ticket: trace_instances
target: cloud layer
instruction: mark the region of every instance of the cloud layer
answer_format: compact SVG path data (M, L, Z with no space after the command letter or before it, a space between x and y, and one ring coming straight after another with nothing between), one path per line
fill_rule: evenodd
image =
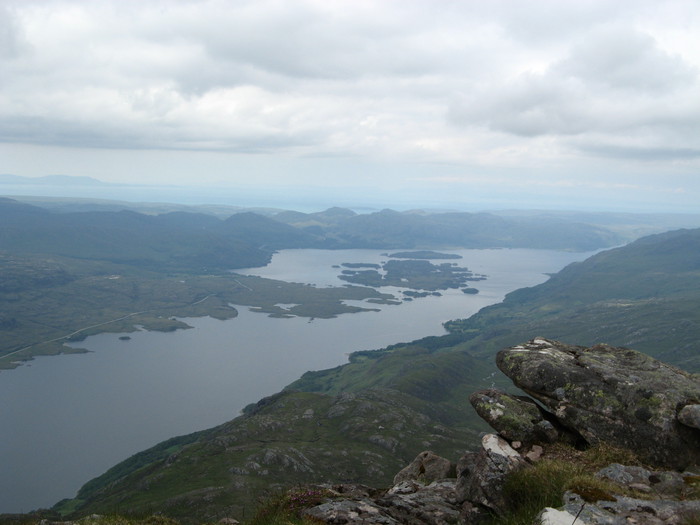
M133 150L156 149L287 156L291 158L346 157L391 161L449 164L457 167L452 175L522 167L544 170L542 175L593 167L609 176L643 165L644 177L649 166L686 174L700 167L700 12L692 1L565 2L542 0L535 2L408 1L154 0L137 1L0 0L0 142L49 146Z

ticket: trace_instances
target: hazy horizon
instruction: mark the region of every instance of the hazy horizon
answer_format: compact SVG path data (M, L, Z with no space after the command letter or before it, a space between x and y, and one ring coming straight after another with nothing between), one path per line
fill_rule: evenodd
M0 182L0 197L22 199L77 200L119 202L134 204L162 203L195 207L208 205L247 208L264 208L299 211L305 213L319 212L332 207L348 208L360 213L391 209L399 211L422 210L429 212L453 212L540 211L595 213L670 214L700 215L700 209L692 206L682 210L675 207L657 207L653 209L631 206L627 203L606 207L599 202L592 203L571 202L568 207L561 201L546 202L540 201L522 203L504 200L497 196L479 201L469 201L457 198L453 200L437 198L433 199L408 196L364 195L360 192L336 193L324 192L322 188L276 187L247 187L243 188L163 185L112 184L86 185L72 184L68 185L35 183L29 184L11 184Z

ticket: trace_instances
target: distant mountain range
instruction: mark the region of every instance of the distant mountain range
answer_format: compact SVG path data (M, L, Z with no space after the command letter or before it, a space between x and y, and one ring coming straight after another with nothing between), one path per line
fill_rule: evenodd
M318 213L281 212L271 217L251 212L236 213L223 220L213 215L181 211L152 215L127 210L109 211L56 212L7 198L0 198L0 251L54 255L127 264L143 268L155 268L194 272L208 272L263 265L267 263L274 251L287 248L379 248L384 249L453 247L476 248L510 248L517 247L559 249L586 251L612 246L622 242L619 235L604 228L560 219L520 218L509 219L490 214L453 213L423 214L386 210L369 214L359 214L347 209L334 208Z
M248 234L234 230L226 233L225 222L209 215L176 213L157 216L151 216L128 211L109 212L54 213L47 210L8 199L0 199L0 250L17 254L33 254L56 255L81 259L108 261L151 269L205 272L267 264L273 250L264 250L245 239ZM286 227L291 235L296 232L290 227Z
M9 174L0 174L0 184L33 185L39 186L44 185L84 186L86 185L97 186L108 186L111 185L94 178L85 176L51 175L36 177L26 177Z
M515 247L586 250L591 250L621 243L621 237L605 228L557 218L522 217L506 218L488 213L443 213L399 212L389 209L367 214L356 214L349 210L332 208L323 212L306 214L284 212L272 217L321 238L324 246L331 248L347 247L376 248L380 249L389 248L452 247L479 248Z
M415 210L401 213L401 220L397 222L386 216L388 211L368 208L332 208L318 213L303 213L280 208L278 198L274 207L252 206L246 203L272 202L263 189L249 190L234 187L202 188L198 186L107 183L91 177L63 175L28 177L0 173L0 194L23 202L59 212L116 211L124 210L153 215L176 211L214 215L224 220L235 213L251 212L278 220L317 236L315 243L325 240L324 247L375 246L390 241L396 243L379 247L390 248L402 243L433 242L436 238L450 246L479 246L493 244L514 246L516 242L534 242L534 246L561 246L556 237L564 237L569 234L559 224L578 224L613 232L619 239L619 244L653 233L674 229L700 227L700 214L636 213L549 210L545 209L494 210L471 213L437 210ZM410 223L407 215L425 217L423 222ZM464 228L461 236L446 232L455 227ZM395 228L383 236L380 229L391 224ZM531 228L541 229L541 235L531 236ZM470 227L480 228L478 234L469 231ZM554 235L553 240L540 240L550 234ZM463 224L464 215L470 216L467 225ZM363 231L364 227L374 228L375 232ZM495 218L504 219L499 226ZM360 215L362 219L353 219L353 215ZM386 215L378 219L377 212ZM200 204L211 201L219 204ZM238 205L230 205L226 201L234 202ZM587 249L579 246L572 249Z

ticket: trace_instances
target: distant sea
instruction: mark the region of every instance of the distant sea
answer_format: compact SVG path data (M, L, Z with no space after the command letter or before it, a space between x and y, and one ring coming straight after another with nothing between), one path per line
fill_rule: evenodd
M357 195L349 195L339 192L331 196L326 193L321 193L318 188L288 187L268 187L264 188L242 187L163 186L108 184L97 181L91 184L26 184L4 183L0 180L0 196L9 197L43 197L111 200L143 203L148 202L171 203L195 206L208 204L233 206L247 208L271 208L283 210L291 210L307 213L322 211L333 206L345 207L360 213L365 213L388 208L400 211L411 209L450 211L468 210L477 211L481 209L478 205L455 207L454 203L447 203L426 201L402 200L397 195L390 200L369 194Z

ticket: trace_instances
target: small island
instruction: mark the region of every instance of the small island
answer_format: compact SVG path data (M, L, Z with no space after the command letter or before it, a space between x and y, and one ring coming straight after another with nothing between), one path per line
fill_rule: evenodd
M380 264L372 263L342 263L341 266L345 268L349 268L353 269L360 268L365 268L380 269L381 265Z
M399 252L391 254L387 257L403 259L421 259L425 260L452 259L462 259L462 256L457 254L442 253L428 250L421 250L417 251Z
M405 300L425 297L439 290L458 289L466 286L468 281L485 279L483 275L473 274L468 268L460 267L453 263L444 263L437 265L425 260L407 259L405 260L391 260L383 263L379 269L363 269L370 266L366 264L342 264L347 268L358 268L356 269L343 269L339 278L350 283L376 288L387 286L391 286L413 290L420 290L423 292L404 292Z
M405 297L412 298L420 298L430 296L440 297L442 294L436 291L432 292L423 291L421 292L407 290L402 292Z

